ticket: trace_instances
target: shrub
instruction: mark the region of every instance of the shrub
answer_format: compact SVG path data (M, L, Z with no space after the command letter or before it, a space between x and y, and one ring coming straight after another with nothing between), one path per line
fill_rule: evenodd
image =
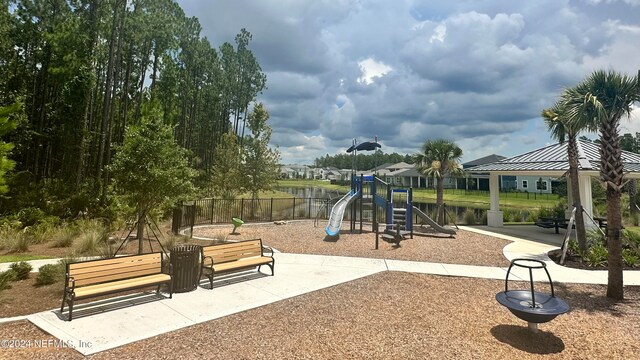
M0 290L8 289L11 288L10 282L15 280L15 276L16 276L14 271L10 269L11 270L3 271L5 272L0 272Z
M34 207L28 207L22 209L17 213L17 217L20 222L25 226L32 226L34 225L47 216L41 209Z
M54 283L63 279L64 275L64 269L61 262L57 264L47 264L40 267L37 277L36 276L35 286L40 286L49 285Z
M101 252L101 248L108 238L108 231L102 223L96 220L92 220L90 221L84 221L79 224L79 235L74 244L74 249L76 253L83 255L96 255Z
M29 263L23 261L21 262L14 263L10 265L10 269L14 271L15 273L15 280L24 280L28 278L30 273L33 268L32 267Z
M470 225L475 225L477 221L476 220L475 211L472 209L467 209L464 214L463 217L465 224Z
M512 221L515 222L522 222L523 220L523 215L521 211L519 210L515 210L512 215Z
M67 247L71 246L75 237L77 236L77 230L73 226L65 225L55 231L52 236L52 241L51 246L56 248Z
M607 248L602 243L598 243L591 246L588 250L586 255L587 255L585 259L589 266L595 267L600 266L606 265L607 261L608 253Z
M487 224L487 211L482 211L482 214L480 220L480 224L485 225Z
M52 227L45 223L25 227L23 231L23 236L25 236L30 244L38 244L43 242L50 236Z
M503 209L503 222L511 222L512 215L512 211L508 209Z
M20 232L15 232L5 239L4 240L4 247L8 252L13 253L20 252L24 252L28 251L29 246L30 242L29 236L22 231Z
M633 251L629 249L623 249L622 252L622 257L625 264L632 267L636 267L640 265L640 256Z

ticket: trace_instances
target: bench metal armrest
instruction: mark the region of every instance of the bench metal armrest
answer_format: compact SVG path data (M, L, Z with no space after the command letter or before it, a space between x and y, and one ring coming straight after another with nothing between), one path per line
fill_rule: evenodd
M211 256L204 256L202 260L201 266L204 267L212 268L214 263L213 257ZM207 259L210 259L210 265L205 264L205 263Z
M274 253L273 249L271 247L267 246L262 245L264 246L262 246L263 255L265 255L264 252L266 251L270 253L271 254L266 256L273 257Z

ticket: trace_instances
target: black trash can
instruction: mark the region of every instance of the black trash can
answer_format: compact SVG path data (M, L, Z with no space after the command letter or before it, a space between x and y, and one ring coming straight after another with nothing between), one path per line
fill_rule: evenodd
M197 245L177 245L171 249L170 261L173 269L173 291L177 293L193 291L197 288L199 281L201 246Z

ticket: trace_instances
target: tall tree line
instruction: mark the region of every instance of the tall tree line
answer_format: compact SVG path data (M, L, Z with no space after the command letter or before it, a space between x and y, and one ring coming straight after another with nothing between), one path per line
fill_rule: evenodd
M15 145L12 156L16 163L15 172L26 173L34 183L59 182L70 192L86 191L104 199L110 179L109 166L112 160L115 146L122 143L127 126L139 124L144 107L159 107L163 112L163 122L174 127L174 139L198 159L193 165L207 175L214 159L216 146L223 134L232 130L239 136L243 136L249 107L266 85L266 78L249 47L252 35L243 28L235 39L235 44L224 43L216 50L202 34L198 18L188 17L174 0L0 0L0 106L23 101L26 115L10 139Z
M389 154L378 151L375 155L374 153L368 154L357 154L355 160L351 154L337 154L332 156L327 154L314 160L314 167L335 167L341 169L351 169L354 165L356 170L369 170L386 163L390 163L393 164L401 162L405 162L411 164L415 162L412 156L407 154L404 155L396 153Z

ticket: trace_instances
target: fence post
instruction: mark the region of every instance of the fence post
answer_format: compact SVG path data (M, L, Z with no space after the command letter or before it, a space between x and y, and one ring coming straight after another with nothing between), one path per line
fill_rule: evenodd
M241 206L240 219L243 219L244 220L243 212L244 210L244 198L242 198L241 201Z
M182 205L181 203L178 207L174 208L173 213L172 228L172 232L176 235L178 235L181 226L182 214Z
M311 203L311 197L309 197L309 205L308 218L311 219L311 206L312 208Z
M296 199L294 196L293 201L293 209L292 220L295 220L295 211L296 203Z
M274 221L273 220L273 204L274 200L272 196L270 203L270 222Z
M210 199L211 203L211 208L210 206L211 212L211 216L210 223L213 224L214 210L214 199L212 198Z

